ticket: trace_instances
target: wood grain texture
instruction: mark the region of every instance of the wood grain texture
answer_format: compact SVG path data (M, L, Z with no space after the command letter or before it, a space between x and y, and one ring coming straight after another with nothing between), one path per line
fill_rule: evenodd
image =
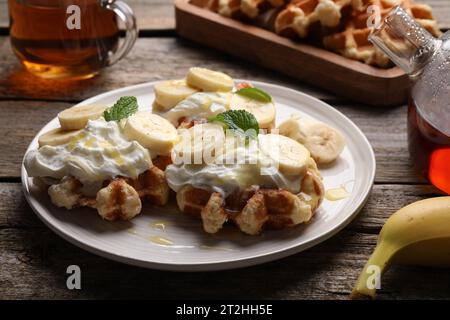
M165 30L174 29L175 25L173 5L172 0L126 0L135 13L139 30ZM7 0L0 0L0 28L8 28L9 26Z
M142 30L158 30L173 29L175 25L174 17L173 4L173 0L125 0L133 9L137 16L138 27ZM446 0L421 0L417 2L428 4L432 6L434 14L441 28L450 29L450 6ZM8 19L7 0L0 0L0 28L8 28L9 23Z
M3 136L0 140L0 177L20 177L20 168L23 156L29 144L42 126L56 116L58 112L70 106L70 104L64 103L56 103L21 101L0 101L0 112L5 113L0 118L0 136Z
M117 64L107 69L100 75L92 79L81 81L61 81L40 79L30 74L23 69L11 50L8 40L0 48L0 99L38 99L68 101L78 101L106 91L144 82L166 79L184 77L190 67L198 65L212 68L226 72L236 78L248 78L281 84L303 91L319 98L335 100L334 96L290 78L258 66L240 61L220 52L197 45L184 40L172 38L140 38L128 56Z
M437 21L441 29L445 29L446 30L450 29L450 3L446 0L416 0L416 2L427 4L431 6L433 10L433 14Z
M219 52L173 38L140 38L129 56L94 79L85 82L67 83L40 80L22 71L10 48L8 38L0 36L0 134L0 214L0 297L4 299L45 298L218 298L346 299L360 271L375 246L377 235L383 223L393 212L409 203L438 194L437 190L417 179L409 163L406 139L406 107L376 108L355 104L260 67L239 61ZM377 160L376 184L366 205L354 222L333 238L305 252L268 264L234 271L197 273L177 273L148 270L113 262L88 253L70 244L50 231L34 214L25 201L19 181L19 169L25 149L38 130L60 111L83 99L113 89L148 81L182 77L191 65L202 65L227 72L234 76L276 83L294 88L325 100L344 113L362 129L374 148ZM448 299L450 278L448 271L428 268L395 267L383 277L379 299ZM140 28L146 30L174 29L172 0L127 0L137 11ZM66 290L66 267L72 264L78 264L82 270L82 291ZM450 28L450 6L447 0L421 0L431 4L443 28ZM0 0L0 28L7 26L6 0Z
M66 242L54 234L39 221L25 202L19 184L14 183L4 184L0 185L0 198L9 200L0 203L0 296L7 299L28 298L174 298L174 291L177 298L241 298L254 299L265 298L300 299L346 299L360 271L376 244L376 235L383 223L394 211L408 203L434 195L435 189L427 186L376 185L364 209L352 224L339 234L324 243L304 252L278 261L254 267L232 271L196 273L178 273L147 270L112 262L85 252ZM394 267L382 280L382 289L378 295L379 299L447 298L450 274L445 270L404 267ZM70 291L65 288L66 267L72 264L78 264L82 270L82 291Z
M356 123L366 135L374 149L377 163L376 183L411 183L424 182L416 177L409 161L409 156L407 148L406 125L406 107L380 109L364 106L351 104L347 105L332 104ZM71 106L71 103L60 102L0 100L0 111L3 116L0 119L0 134L3 138L0 142L0 177L19 177L22 159L28 145L40 129L60 111Z
M0 28L8 28L9 26L9 18L7 0L0 0Z

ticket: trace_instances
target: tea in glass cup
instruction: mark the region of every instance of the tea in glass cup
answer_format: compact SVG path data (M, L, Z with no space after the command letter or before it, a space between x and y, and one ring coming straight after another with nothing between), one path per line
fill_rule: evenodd
M14 52L28 71L43 78L65 78L78 79L89 78L95 75L103 68L116 62L126 55L132 47L137 37L137 31L134 14L128 5L121 1L107 0L8 0L10 19L10 40ZM123 20L126 27L126 34L124 42L119 45L120 32L116 16Z

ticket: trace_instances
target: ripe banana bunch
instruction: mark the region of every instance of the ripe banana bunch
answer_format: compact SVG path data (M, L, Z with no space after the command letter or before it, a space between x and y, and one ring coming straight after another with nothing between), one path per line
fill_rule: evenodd
M310 152L312 157L316 162L318 164L327 164L332 162L338 157L345 147L345 140L343 136L340 132L324 123L314 120L301 117L297 115L291 115L291 117L280 124L278 129L280 134L291 138L304 145Z
M58 118L60 123L61 129L68 131L71 130L76 130L83 129L86 125L89 119L90 120L96 119L102 116L107 106L102 106L84 105L72 107L63 111L58 114Z
M427 199L413 203L399 210L388 219L381 230L375 250L363 270L352 292L351 298L374 297L376 292L376 285L374 274L379 271L381 275L392 264L400 264L428 266L450 267L450 196Z
M124 134L130 139L135 140L148 149L149 149L153 159L158 155L170 155L172 148L178 141L178 134L176 129L170 122L158 115L148 112L141 111L128 118L124 127Z
M173 164L197 164L208 163L208 159L212 160L223 152L223 147L225 143L225 134L221 125L213 123L202 123L194 126L188 129L180 131L180 142L173 147L172 158Z
M270 159L269 164L276 165L281 172L290 175L304 175L308 166L310 163L310 152L302 145L294 140L284 136L275 134L266 134L264 135L259 135L258 140L259 150L261 151L262 155Z
M234 110L238 110L242 109L247 111L253 114L258 122L260 129L272 129L275 124L275 119L276 115L275 106L273 102L264 102L253 99L237 94L233 94L230 104L230 108Z
M154 86L155 98L155 105L158 107L159 111L166 111L174 107L181 101L185 99L194 93L198 92L198 90L188 85L184 79L178 80L171 80L165 81L158 83Z

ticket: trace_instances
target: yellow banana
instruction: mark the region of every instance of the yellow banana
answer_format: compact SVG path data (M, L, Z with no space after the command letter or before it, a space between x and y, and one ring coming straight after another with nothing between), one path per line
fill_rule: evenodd
M382 275L391 264L400 264L428 266L450 267L450 196L427 199L413 203L401 209L395 213L387 220L380 233L376 248L364 268L351 295L352 298L367 297L374 297L377 289L376 274Z

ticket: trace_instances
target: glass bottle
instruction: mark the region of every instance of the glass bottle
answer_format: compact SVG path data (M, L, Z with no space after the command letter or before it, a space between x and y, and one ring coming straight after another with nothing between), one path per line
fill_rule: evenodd
M427 31L404 10L400 7L395 7L371 33L368 39L390 57L392 61L406 72L412 81L408 110L408 140L410 156L419 175L428 180L444 192L450 195L450 31L446 33L439 39L435 38Z

